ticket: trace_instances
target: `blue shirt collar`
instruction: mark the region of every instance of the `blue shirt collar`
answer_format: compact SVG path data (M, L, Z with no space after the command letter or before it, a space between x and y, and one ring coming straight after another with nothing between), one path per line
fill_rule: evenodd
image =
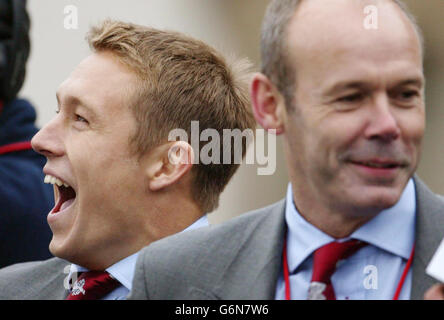
M134 276L134 272L137 259L139 252L137 252L119 261L106 269L106 271L121 283L125 287L129 290L133 289L132 288L132 281ZM181 232L199 228L205 226L209 225L209 223L207 215L204 215L189 226ZM90 270L81 266L75 264L71 264L70 271L67 279L71 279L75 273L80 272L86 272Z
M382 211L375 217L351 234L349 238L353 238L364 241L374 246L406 259L409 258L414 241L415 220L416 206L416 193L413 179L410 179L399 200L393 207ZM335 239L317 228L304 219L299 213L296 208L293 201L293 196L291 183L289 183L287 190L285 216L288 229L287 239L289 272L293 272L299 267L301 263L317 249L330 242L335 241ZM396 231L396 236L393 235L395 229Z

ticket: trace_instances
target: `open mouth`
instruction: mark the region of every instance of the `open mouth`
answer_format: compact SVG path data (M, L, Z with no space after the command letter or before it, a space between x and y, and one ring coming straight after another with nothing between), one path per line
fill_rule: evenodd
M56 177L50 175L46 175L44 182L49 184L53 184L56 188L56 194L58 194L58 198L56 195L56 200L58 200L54 208L52 209L51 214L54 214L63 211L72 205L76 197L76 193L74 189L65 182Z

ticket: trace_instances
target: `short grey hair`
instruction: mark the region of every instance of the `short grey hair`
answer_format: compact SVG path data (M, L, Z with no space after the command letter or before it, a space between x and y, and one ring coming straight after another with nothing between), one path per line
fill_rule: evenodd
M289 65L287 54L289 50L287 50L287 32L288 26L297 9L304 0L271 0L266 10L262 25L261 36L261 72L266 75L277 88L285 99L287 108L291 107L293 100L295 76L295 70ZM392 0L400 7L413 25L420 42L422 53L424 55L424 39L423 34L414 16L402 0Z

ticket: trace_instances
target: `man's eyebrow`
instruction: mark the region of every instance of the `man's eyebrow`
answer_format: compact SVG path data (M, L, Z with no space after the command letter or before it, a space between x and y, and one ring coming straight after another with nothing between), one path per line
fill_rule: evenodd
M417 78L412 78L404 80L397 84L397 86L415 85L416 86L420 88L422 88L424 85L424 78L420 77L415 77Z
M363 81L351 81L348 80L344 81L340 81L336 83L326 90L325 95L330 96L341 90L354 89L361 89L367 90L371 88L371 84ZM425 82L423 77L413 77L401 80L393 83L395 84L390 87L397 87L401 86L414 85L420 88L422 88Z
M333 95L337 92L341 90L354 89L367 89L371 86L367 83L362 81L352 81L346 80L344 81L340 81L331 86L325 91L324 95L329 96Z
M89 105L79 98L75 96L71 95L65 95L63 101L64 99L64 103L68 106L80 106L88 112L92 116L96 117L97 115L96 113ZM56 92L56 96L59 107L61 106L61 102L59 94L59 92Z

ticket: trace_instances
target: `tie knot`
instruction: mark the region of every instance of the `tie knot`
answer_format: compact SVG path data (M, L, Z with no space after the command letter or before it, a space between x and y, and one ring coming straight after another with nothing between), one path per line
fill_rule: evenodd
M100 299L112 291L120 285L120 282L111 276L108 272L104 271L89 271L81 274L78 279L74 283L71 292L66 299L69 300L96 300Z
M358 240L353 239L343 242L332 242L327 244L316 250L314 254L313 271L312 281L318 281L326 283L330 281L330 278L334 272L339 261L346 259L357 251L361 248L366 245L366 243Z

